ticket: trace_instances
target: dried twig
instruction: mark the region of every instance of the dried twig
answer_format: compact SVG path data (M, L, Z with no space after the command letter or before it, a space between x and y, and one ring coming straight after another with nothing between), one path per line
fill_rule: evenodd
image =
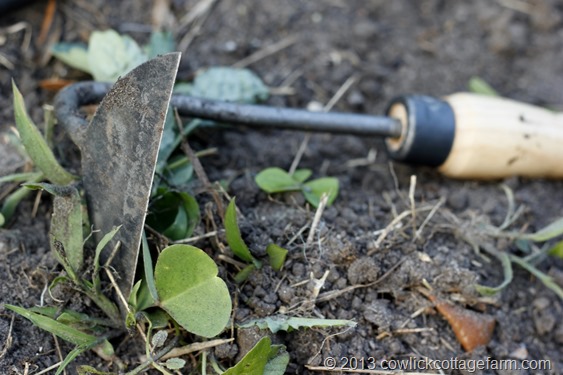
M204 350L224 344L234 341L234 338L227 339L217 339L204 342L194 343L184 346L172 349L171 351L164 355L161 359L164 360L175 357L180 357L180 356L195 352Z
M417 232L416 227L416 208L414 195L415 193L417 179L416 175L411 175L410 179L409 192L409 199L411 211L412 220L411 220L413 232L414 235Z
M49 0L46 6L45 12L40 31L37 41L38 45L44 45L48 34L53 22L56 10L56 0Z
M370 283L366 284L358 284L347 287L339 290L335 290L327 292L320 294L318 298L317 297L317 302L324 302L338 297L355 289L371 287L380 283L394 272L404 261L404 259L394 265L386 272L380 277L376 280Z
M315 233L323 213L328 201L328 197L329 197L327 193L323 193L320 200L319 204L314 216L306 242L305 247L309 247L313 241Z
M186 51L191 43L199 33L205 22L208 18L214 5L217 0L202 0L193 7L191 11L184 16L180 21L180 25L179 30L181 30L187 26L192 25L191 29L185 34L178 44L178 49L181 51Z
M291 35L273 44L269 45L262 49L233 64L233 67L238 68L243 68L248 66L256 62L274 54L288 47L297 42L298 38L294 35Z
M0 353L0 359L4 357L8 350L11 348L13 340L12 335L13 326L15 315L16 314L12 314L12 315L9 328L6 337L3 349Z
M446 200L443 196L438 202L431 210L421 225L416 231L415 235L415 239L419 238L424 228L440 207L445 203Z
M52 370L53 370L59 367L62 363L62 361L59 362L54 364L55 365L50 366L47 368L43 369L43 370L36 373L33 375L41 375L46 374ZM26 363L26 367L27 366L30 364ZM26 372L27 374L27 371Z
M194 243L206 238L215 237L220 233L224 232L223 228L222 230L214 231L209 232L202 235L196 236L191 237L171 242L174 244L183 244Z

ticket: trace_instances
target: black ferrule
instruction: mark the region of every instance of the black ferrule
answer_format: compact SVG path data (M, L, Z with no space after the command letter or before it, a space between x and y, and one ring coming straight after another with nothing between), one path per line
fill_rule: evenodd
M398 143L391 147L388 141L387 148L390 155L394 160L410 163L432 166L438 166L444 163L451 150L455 133L455 118L453 110L449 104L443 100L432 97L420 95L406 95L393 99L386 110L387 116L395 105L402 105L406 112L406 122L404 131Z

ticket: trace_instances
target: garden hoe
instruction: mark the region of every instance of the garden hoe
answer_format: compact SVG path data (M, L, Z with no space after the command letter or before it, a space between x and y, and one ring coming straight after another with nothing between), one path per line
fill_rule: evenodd
M118 272L118 284L126 299L130 292L135 274L140 243L147 210L160 142L179 63L181 53L171 53L151 60L139 66L117 81L108 92L109 85L98 83L74 86L70 95L64 91L55 99L58 118L81 151L82 179L90 219L96 232L97 242L115 226L123 225L108 246L112 250L120 241L120 247L110 265ZM90 123L80 116L79 109L82 105L99 101L103 98ZM106 261L110 254L107 250L102 257L102 262Z
M111 87L107 84L88 82L75 84L66 88L58 95L55 104L58 119L66 128L82 151L83 179L90 212L95 228L101 230L100 236L116 225L124 224L116 239L123 245L113 264L121 276L120 287L128 294L132 285L140 240L166 111L170 103L182 115L266 129L272 128L385 137L388 153L395 160L438 167L445 175L456 178L493 179L514 176L563 178L563 115L541 108L507 99L466 93L453 94L443 99L420 95L400 96L391 101L384 116L309 111L256 105L246 105L171 94L180 54L168 54L145 63L118 81L103 100L90 125L77 114L80 106L99 101Z

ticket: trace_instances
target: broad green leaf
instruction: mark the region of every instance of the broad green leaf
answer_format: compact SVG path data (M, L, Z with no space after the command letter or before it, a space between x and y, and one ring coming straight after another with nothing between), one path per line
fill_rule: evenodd
M468 85L469 91L478 94L489 96L499 97L500 96L497 91L492 88L489 84L480 77L475 76L470 78Z
M552 247L551 248L548 252L549 255L557 257L563 259L563 241L559 241Z
M503 267L504 280L501 284L495 287L491 287L478 284L475 285L476 290L481 294L486 296L490 296L494 295L503 289L511 283L513 276L513 271L511 262L509 256L505 253L498 252L493 254L500 260Z
M322 195L326 193L328 195L327 206L330 206L334 201L338 194L339 188L339 182L337 178L331 177L326 177L317 179L307 182L303 186L302 191L305 197L309 203L315 207L319 206Z
M148 60L147 56L133 39L126 35L121 35L113 30L108 30L104 31L94 31L90 37L88 49L88 62L92 75L96 81L107 82L115 82L119 77L124 75L137 66Z
M163 250L158 259L155 270L155 281L161 307L187 331L205 337L212 337L220 333L228 323L231 311L232 305L228 289L224 281L218 277L218 268L212 259L200 249L187 245L172 245Z
M520 238L527 239L536 242L543 242L554 238L558 236L563 234L563 216L550 224L536 232L532 234L523 234Z
M177 370L181 369L185 366L186 362L186 361L180 358L169 358L165 363L165 365L168 369L173 370Z
M96 337L82 332L50 318L30 311L24 308L12 305L6 304L5 308L13 311L31 321L35 325L44 330L54 334L64 340L79 346L90 347L98 343L99 339Z
M62 168L55 158L41 134L26 112L24 100L15 83L12 80L12 84L14 99L14 104L15 120L18 131L26 151L33 162L44 174L46 178L55 184L60 185L66 185L71 183L76 177Z
M176 48L174 38L171 32L165 31L153 31L151 34L149 43L146 47L148 60L156 57L159 55L163 55L172 52L174 52Z
M219 100L241 103L254 103L266 100L269 95L269 91L260 78L250 70L227 67L213 67L196 76L194 80L190 95L198 97Z
M82 43L77 43L61 42L53 45L51 49L52 54L58 59L70 66L74 68L82 71L87 73L91 73L88 57L87 46Z
M281 375L285 373L285 368L289 360L289 356L282 345L272 345L270 337L263 337L234 367L230 368L223 373L223 375Z
M188 193L171 191L167 191L163 193L164 189L160 189L161 194L152 200L150 208L150 212L146 220L148 225L172 240L179 240L189 237L199 222L200 218L200 214L199 207L196 200Z
M77 281L76 275L81 270L83 263L82 211L81 200L77 189L71 186L59 186L46 183L38 183L34 184L26 184L25 187L32 189L42 189L55 196L53 205L54 207L51 221L50 236L50 241L51 249L59 261L72 278Z
M255 181L261 189L268 193L273 193L291 191L299 190L301 187L301 182L295 179L288 173L280 168L274 167L265 169L256 175Z
M297 169L291 176L294 180L302 183L304 182L312 175L312 171L309 169Z
M4 225L5 221L4 217L0 211L0 227L2 227Z
M271 265L274 270L278 271L282 268L286 258L288 250L272 243L267 246L266 251L269 256Z
M285 350L285 346L281 345L274 345L271 347L275 350L276 348L278 351L266 364L264 371L264 375L284 375L290 360L289 353Z
M159 308L152 308L147 311L143 312L145 318L149 321L152 328L155 329L163 329L167 327L170 321L170 316L163 310Z
M225 227L227 243L235 255L246 262L253 262L257 268L261 268L261 263L256 260L252 255L246 244L242 238L238 224L237 217L235 198L233 198L226 209L225 216Z
M268 329L274 334L281 330L290 332L290 331L302 328L321 327L325 328L328 327L340 327L342 326L355 327L357 323L349 320L333 319L306 318L296 317L290 317L282 315L278 315L259 319L252 320L239 326L239 328L248 328L254 326L256 326L261 329Z

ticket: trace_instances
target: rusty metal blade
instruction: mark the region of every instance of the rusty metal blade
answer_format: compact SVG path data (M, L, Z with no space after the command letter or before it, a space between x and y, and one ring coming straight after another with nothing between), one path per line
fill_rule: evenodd
M115 226L123 226L108 246L112 249L119 240L122 244L111 264L119 275L118 284L126 298L129 295L134 278L138 257L140 242L153 180L157 156L167 112L180 58L180 53L172 53L151 60L139 66L117 81L102 101L91 122L84 131L79 140L82 157L82 173L89 214L97 234L98 241ZM101 260L107 259L112 250L105 249Z

